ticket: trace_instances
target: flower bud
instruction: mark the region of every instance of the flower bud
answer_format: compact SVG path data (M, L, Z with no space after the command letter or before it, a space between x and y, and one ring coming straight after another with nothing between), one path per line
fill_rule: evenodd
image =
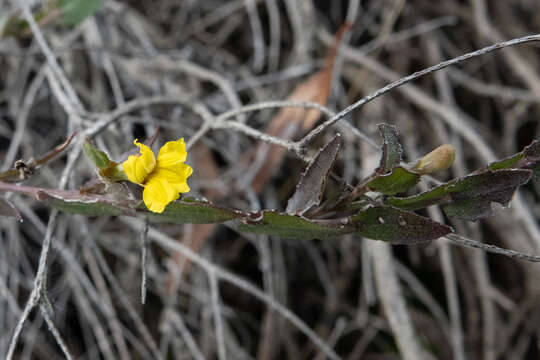
M447 169L452 165L455 160L456 153L454 147L448 144L445 144L438 147L418 160L416 164L412 169L418 173L423 175L432 173L438 171Z

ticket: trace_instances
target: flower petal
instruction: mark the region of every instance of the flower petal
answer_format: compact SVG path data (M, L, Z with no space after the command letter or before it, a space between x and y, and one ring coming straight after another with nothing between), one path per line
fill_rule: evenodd
M174 166L167 167L157 166L152 173L150 177L158 177L166 180L170 183L185 183L188 177L192 174L193 170L190 165L185 164L181 163Z
M175 186L171 186L165 179L157 177L152 176L147 180L143 194L143 200L147 208L151 211L158 213L162 213L167 205L171 202L179 198L179 192L177 191Z
M138 142L136 139L134 142L135 145L139 146L140 150L140 155L130 155L127 160L123 162L122 166L126 175L130 181L135 183L142 184L144 183L150 173L154 170L156 163L156 159L151 149L147 146Z
M180 163L174 167L156 167L150 176L149 181L154 179L158 179L164 184L173 189L177 193L182 193L189 192L190 189L187 183L187 178L192 174L193 170L189 165Z
M188 182L185 182L181 183L171 184L175 189L176 192L181 193L185 193L190 191L190 189L187 183Z
M164 144L161 148L157 157L158 166L163 167L170 167L185 162L187 157L187 153L185 147L185 143L183 138L176 141L170 141Z

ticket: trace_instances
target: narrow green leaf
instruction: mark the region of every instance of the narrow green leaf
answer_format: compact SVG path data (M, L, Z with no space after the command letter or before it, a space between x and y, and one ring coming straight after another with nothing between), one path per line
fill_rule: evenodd
M358 228L357 234L371 239L387 241L392 243L405 244L413 244L431 241L448 234L454 231L450 227L439 223L425 217L420 216L414 213L387 206L376 206L360 212L352 217L352 224Z
M85 140L83 144L83 151L86 156L93 164L98 170L98 172L101 178L107 179L107 182L114 182L127 181L128 179L124 171L123 170L122 165L110 160L106 153L96 148L89 140Z
M118 215L127 214L130 209L122 208L102 195L82 195L77 191L44 190L38 190L36 196L38 200L52 207L64 212L89 216L95 216Z
M150 212L141 201L133 198L122 183L105 184L104 194L85 193L75 190L66 190L46 189L0 182L0 191L8 191L33 196L38 200L50 206L65 212L89 216L120 215L134 216L138 214L147 216L153 221L183 224L184 223L211 223L222 222L247 215L239 211L221 207L202 201L189 198L170 203L162 214Z
M309 164L302 176L296 188L294 195L289 199L286 212L290 214L297 214L302 215L312 207L320 204L322 197L330 172L333 167L339 151L341 135L336 134L323 148L319 150L313 161Z
M456 184L452 191L452 197L453 201L448 204L443 206L443 209L448 216L474 221L480 218L490 215L492 211L491 206L491 202L497 202L504 206L508 205L518 187L528 182L532 174L531 170L523 169L508 169L494 172L488 172L477 175L470 175L463 180Z
M353 216L339 219L317 220L308 219L301 216L284 214L273 211L265 211L256 213L239 221L238 226L239 231L277 236L286 238L307 239L328 239L354 233L370 239L380 240L402 244L412 244L430 241L452 232L450 227L413 213L386 206L372 207Z
M402 160L402 149L400 144L398 140L398 132L396 127L385 123L378 125L378 129L383 141L382 146L382 155L379 168L376 171L383 174L391 170L395 167L399 165Z
M283 237L283 238L306 239L325 239L337 237L346 234L353 233L356 229L350 226L348 218L332 220L310 220L304 217L297 215L291 215L280 213L273 211L262 211L243 218L237 221L239 231Z
M61 19L62 22L67 25L77 25L83 21L88 17L92 15L101 8L102 4L101 0L59 0L59 6L62 12Z
M398 166L394 168L391 172L385 175L381 175L377 176L366 184L367 188L372 191L376 191L388 195L393 195L397 193L404 192L418 183L420 179L420 175Z
M408 210L416 210L424 208L428 206L445 202L450 202L451 200L447 186L454 184L457 180L452 180L451 182L444 184L425 192L420 194L402 198L400 197L390 197L385 200L385 202L393 206Z
M414 210L437 204L442 204L446 215L474 221L491 213L491 202L497 202L506 207L518 186L522 185L528 182L531 176L531 170L525 169L504 169L495 171L487 170L478 174L474 174L458 179L453 180L421 194L405 198L392 197L385 200L389 204L403 209Z
M148 211L142 203L137 213L146 215L151 221L181 224L190 223L196 224L201 223L218 223L237 218L243 215L241 212L235 210L223 208L201 201L192 200L188 201L177 201L169 204L163 213L159 214ZM134 209L123 206L124 204L114 201L103 195L81 195L77 192L56 194L49 191L41 191L37 193L39 200L53 207L65 212L89 216L120 215L135 215Z
M540 181L540 140L534 140L533 142L524 148L522 152L518 153L506 158L492 163L488 165L488 169L493 170L507 169L511 168L518 169L522 168L527 169L531 169L533 172L532 179L536 182Z
M87 138L83 143L83 151L86 157L99 169L107 169L110 165L110 161L106 153L102 151L97 149Z
M245 214L237 210L222 207L203 201L190 199L176 201L169 204L161 214L151 212L142 204L140 208L145 210L139 212L145 214L151 221L181 224L185 224L189 223L194 224L219 223L238 218L245 215Z
M521 152L501 160L499 160L489 164L488 167L489 170L498 170L510 168L518 164L519 161L524 158L523 152Z

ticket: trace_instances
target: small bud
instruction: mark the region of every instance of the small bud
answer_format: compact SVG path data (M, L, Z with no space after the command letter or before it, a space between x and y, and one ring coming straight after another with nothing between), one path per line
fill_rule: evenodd
M438 147L418 160L416 164L412 169L418 173L423 175L432 173L434 172L448 169L453 163L455 159L456 152L452 145L445 144Z

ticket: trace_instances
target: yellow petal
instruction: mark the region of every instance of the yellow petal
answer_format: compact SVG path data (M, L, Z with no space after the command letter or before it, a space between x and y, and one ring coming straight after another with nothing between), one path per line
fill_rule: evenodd
M126 175L130 181L135 183L142 184L144 183L148 176L154 169L156 164L156 160L154 155L151 149L147 146L138 142L136 139L134 142L135 145L139 146L140 150L140 155L130 155L127 160L123 162L122 166Z
M157 157L158 166L163 167L170 167L185 162L187 157L187 153L185 147L185 143L183 138L176 141L170 141L165 144L161 148Z
M186 164L180 163L176 165L168 167L162 167L159 162L158 165L154 170L151 175L151 177L158 177L165 180L170 183L174 184L179 183L185 183L188 177L192 174L193 170L190 166Z
M167 205L171 202L179 198L179 193L174 186L172 186L164 179L157 177L152 176L147 180L143 194L143 200L147 208L151 211L158 213L162 213Z
M182 182L184 183L171 184L175 189L176 192L181 193L185 193L190 191L190 189L187 183L188 182Z

